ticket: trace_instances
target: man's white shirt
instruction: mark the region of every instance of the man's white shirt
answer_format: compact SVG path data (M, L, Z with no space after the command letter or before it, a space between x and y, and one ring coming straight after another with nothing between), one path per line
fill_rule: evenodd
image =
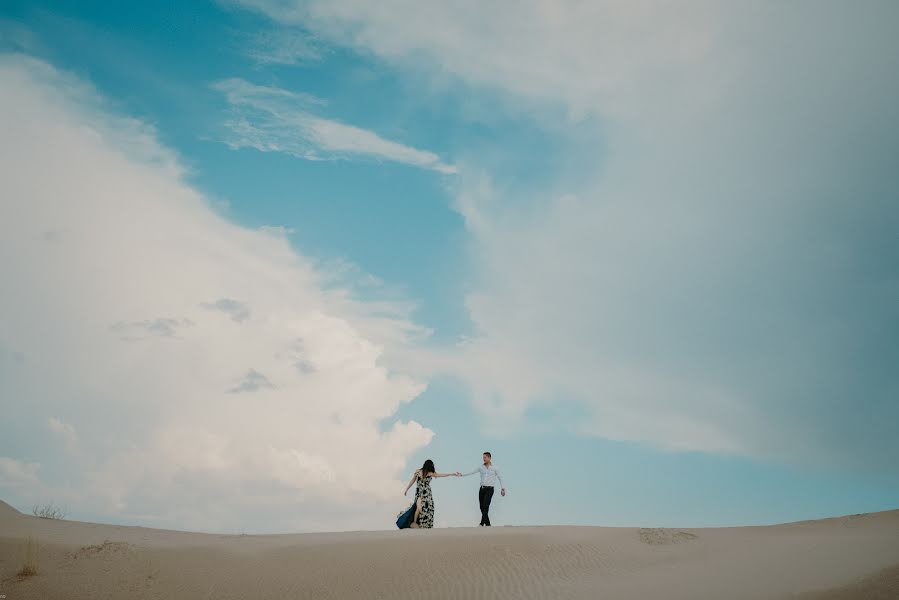
M477 469L467 473L463 473L462 476L468 476L476 473L480 473L480 482L481 486L489 486L496 487L498 482L500 488L504 489L502 477L498 469L494 466L487 467L481 464Z

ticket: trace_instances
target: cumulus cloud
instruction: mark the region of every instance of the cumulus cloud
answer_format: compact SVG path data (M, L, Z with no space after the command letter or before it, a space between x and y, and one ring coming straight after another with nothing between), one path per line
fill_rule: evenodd
M402 482L397 478L408 456L430 442L433 432L418 423L396 421L394 411L423 392L424 382L380 364L389 346L419 330L402 305L369 304L335 283L278 235L238 226L218 215L200 193L185 183L178 157L157 142L154 131L139 121L115 115L88 84L41 61L13 54L0 58L0 129L0 255L15 259L1 261L0 328L0 435L19 453L0 458L0 481L7 501L25 505L50 498L81 514L140 519L152 514L156 525L212 530L278 531L304 529L380 528ZM78 454L52 453L42 444L49 432L79 446ZM302 359L316 368L301 373L295 364ZM258 389L255 393L226 393L236 387ZM58 232L48 244L46 231Z
M313 114L310 109L325 102L308 94L300 94L277 88L255 85L241 79L232 78L215 83L212 87L226 95L233 116L225 123L231 134L224 142L232 149L248 147L264 152L280 152L308 160L329 160L357 157L396 162L449 174L456 173L456 167L445 163L435 153L410 147L384 138L371 131Z
M581 138L591 131L599 151L585 173L563 173L543 188L497 184L491 174L463 166L457 203L470 231L477 276L466 302L477 332L458 349L441 355L435 363L471 382L481 409L523 419L532 408L553 398L579 401L590 415L574 426L581 432L675 449L732 452L758 457L880 468L899 464L897 350L899 319L896 230L899 226L899 79L895 40L896 4L880 3L866 7L808 2L726 5L707 1L683 4L547 2L520 3L308 1L241 0L280 23L303 25L322 38L372 54L383 60L501 94L502 99L560 135ZM553 121L559 107L567 111L569 123ZM467 163L478 165L477 148Z

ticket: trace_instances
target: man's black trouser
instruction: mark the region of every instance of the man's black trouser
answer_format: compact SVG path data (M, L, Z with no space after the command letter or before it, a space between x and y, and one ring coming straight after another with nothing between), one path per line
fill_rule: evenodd
M479 490L479 503L482 516L480 525L490 526L491 524L488 514L489 508L494 492L494 487L490 486L481 486Z

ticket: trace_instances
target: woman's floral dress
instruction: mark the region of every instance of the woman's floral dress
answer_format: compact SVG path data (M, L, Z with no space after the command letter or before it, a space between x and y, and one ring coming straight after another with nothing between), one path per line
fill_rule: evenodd
M433 528L434 524L434 520L435 510L431 487L430 488L431 477L423 477L419 474L417 477L416 500L421 499L421 510L419 515L418 524L420 528Z

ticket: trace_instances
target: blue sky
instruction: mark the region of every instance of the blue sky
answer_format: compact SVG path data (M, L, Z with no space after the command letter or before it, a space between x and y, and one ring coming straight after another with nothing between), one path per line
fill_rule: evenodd
M330 530L389 527L407 474L427 457L444 470L470 470L490 448L511 492L495 503L496 523L703 526L767 523L894 508L899 497L899 349L899 202L899 91L893 5L873 3L868 12L808 2L743 9L698 3L675 13L661 6L642 12L622 3L467 6L388 3L244 0L113 9L95 2L6 2L0 12L2 66L4 278L15 291L0 302L0 402L9 418L0 423L0 496L21 509L52 500L68 506L73 518L218 531ZM441 480L436 488L438 527L474 524L476 481Z

